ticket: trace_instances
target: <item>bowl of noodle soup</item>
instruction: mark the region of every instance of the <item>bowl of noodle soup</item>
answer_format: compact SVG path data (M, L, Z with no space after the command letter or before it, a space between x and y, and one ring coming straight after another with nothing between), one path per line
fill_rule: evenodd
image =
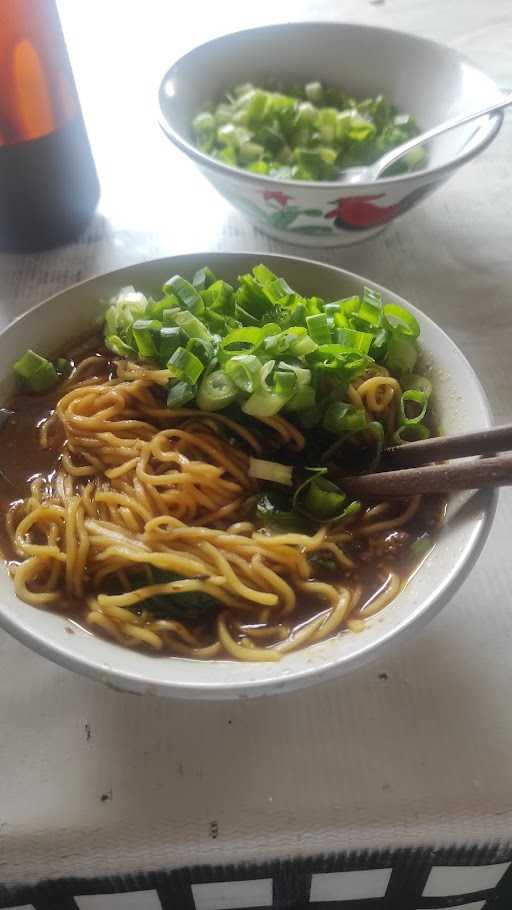
M485 428L491 422L487 401L475 373L453 342L431 320L393 293L339 268L292 257L254 254L216 253L179 256L135 265L81 283L49 299L19 318L0 335L0 404L5 408L2 441L0 624L15 637L46 657L121 690L186 698L238 698L296 688L352 670L423 625L448 601L473 565L488 533L497 497L493 491L390 502L350 503L324 465L340 463L338 442L319 455L326 428L353 446L363 433L366 455L372 454L372 426L379 441L418 439L419 418L424 433L456 433ZM420 383L397 381L393 372L360 352L379 342L354 328L384 300L384 312L403 321L396 348L407 358L409 331L418 326ZM313 308L301 327L285 331L271 323L285 303L256 320L254 314L262 287L272 294L277 288L290 307ZM350 318L336 338L360 346L358 351L325 342L324 301L335 301ZM332 400L332 379L342 361L346 374L342 401ZM235 316L226 316L226 284L237 288ZM14 382L13 363L19 376L35 376L36 395ZM333 333L334 302L325 308ZM317 370L316 391L304 390ZM207 365L215 342L214 364Z

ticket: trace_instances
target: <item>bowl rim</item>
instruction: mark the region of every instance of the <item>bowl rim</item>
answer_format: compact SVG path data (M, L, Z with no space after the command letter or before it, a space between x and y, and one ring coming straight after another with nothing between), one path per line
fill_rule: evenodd
M349 188L357 195L372 189L377 182L384 187L391 187L431 177L440 178L471 160L483 151L496 137L501 128L504 118L504 110L485 115L489 122L489 130L471 150L461 152L449 161L432 168L426 168L403 175L384 177L365 183L351 184L334 181L309 181L289 180L253 173L237 166L231 166L215 159L200 150L177 131L169 120L164 110L165 85L175 69L197 53L223 40L255 32L307 27L312 28L323 27L362 30L393 34L420 44L443 51L460 62L464 62L495 86L497 93L501 91L495 80L465 55L448 45L405 31L380 26L366 25L362 23L322 20L300 21L275 23L227 32L195 46L174 61L160 80L158 91L158 122L165 135L182 151L200 165L225 176L235 177L246 182L262 186L269 183L291 189L295 188L337 190Z
M375 659L394 642L404 640L420 629L441 610L464 581L482 550L492 524L498 499L498 489L481 490L480 517L473 519L474 526L461 554L456 559L450 570L416 608L383 633L379 639L348 655L331 657L321 662L305 665L277 678L219 681L148 679L141 671L123 669L106 663L99 657L88 657L79 652L72 652L50 632L37 632L18 617L0 600L0 626L23 644L45 657L73 671L99 681L116 690L140 694L150 694L182 699L217 700L243 698L275 694L304 687L343 675ZM249 251L213 251L181 254L142 261L97 274L67 287L36 304L13 320L0 331L0 341L22 321L33 319L39 311L61 296L99 280L142 267L154 267L175 260L206 260L213 256L223 259L246 257L256 262L264 260L279 266L280 262L296 262L320 268L363 285L367 283L392 296L406 306L443 336L450 346L456 348L466 373L472 374L485 413L486 425L491 426L492 415L488 399L475 371L463 353L442 328L413 304L387 288L358 274L331 264L303 257L284 254Z

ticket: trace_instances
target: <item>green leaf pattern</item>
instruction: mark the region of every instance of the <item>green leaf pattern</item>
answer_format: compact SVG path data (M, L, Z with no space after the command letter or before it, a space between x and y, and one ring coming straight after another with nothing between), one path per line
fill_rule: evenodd
M322 209L309 208L303 209L296 205L280 204L274 201L263 201L261 206L246 197L231 194L230 200L235 207L243 211L250 217L266 223L269 227L298 234L304 234L312 236L318 236L331 234L335 231L331 225L308 223L296 223L299 218L324 218Z

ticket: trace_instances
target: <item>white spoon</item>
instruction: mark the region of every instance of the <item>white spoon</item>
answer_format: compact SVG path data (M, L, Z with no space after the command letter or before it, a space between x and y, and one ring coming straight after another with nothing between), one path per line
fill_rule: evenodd
M512 91L501 100L472 113L458 115L416 136L388 152L371 165L358 167L349 167L338 172L339 182L348 183L371 183L378 180L384 171L403 156L415 148L448 131L476 119L512 105Z

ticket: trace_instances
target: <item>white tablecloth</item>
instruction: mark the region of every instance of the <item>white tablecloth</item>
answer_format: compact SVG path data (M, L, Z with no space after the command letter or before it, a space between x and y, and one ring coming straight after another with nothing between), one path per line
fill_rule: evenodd
M29 882L45 877L91 876L200 863L212 864L377 847L483 843L511 839L512 809L512 571L510 565L511 495L503 491L493 530L479 563L451 603L426 630L382 659L336 682L286 696L229 704L177 703L116 693L57 667L0 633L0 883ZM245 4L117 0L61 0L59 5L103 190L99 213L81 242L41 255L0 256L0 323L5 324L39 299L92 274L143 259L195 250L283 250L232 211L185 158L170 146L155 123L154 96L158 77L177 54L209 36L250 24L307 17L383 24L446 42L468 54L504 87L512 87L512 34L509 4L503 0L389 0L379 5L360 0ZM351 269L399 292L434 318L458 343L482 378L497 421L510 420L512 291L511 115L495 143L439 192L371 242L342 250L318 251L318 257Z

